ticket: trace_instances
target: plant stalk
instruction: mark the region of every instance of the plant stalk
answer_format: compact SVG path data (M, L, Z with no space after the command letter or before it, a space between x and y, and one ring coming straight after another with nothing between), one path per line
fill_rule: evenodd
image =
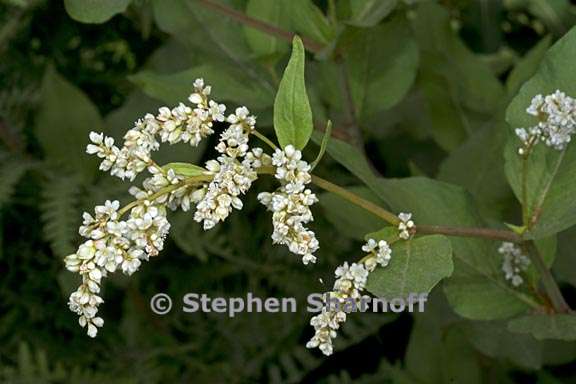
M551 302L556 313L567 313L571 312L571 309L565 300L556 282L549 269L545 264L538 250L533 241L528 241L524 243L528 250L528 254L531 261L540 274L543 287Z

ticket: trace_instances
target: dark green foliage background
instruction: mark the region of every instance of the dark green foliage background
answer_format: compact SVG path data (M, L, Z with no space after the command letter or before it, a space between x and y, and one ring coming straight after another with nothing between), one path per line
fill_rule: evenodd
M128 200L127 185L99 172L84 152L89 130L102 130L119 139L138 116L185 99L195 77L203 77L214 86L214 94L231 107L244 104L258 115L259 129L273 138L272 107L278 83L288 59L289 44L248 29L192 0L133 0L125 11L102 24L84 24L70 18L62 1L30 0L1 0L0 13L0 383L383 383L453 383L575 382L576 343L540 340L508 332L504 320L472 321L457 316L448 305L442 289L434 289L425 314L367 314L350 316L336 342L336 353L328 359L303 347L312 332L304 305L307 294L328 290L337 264L358 259L363 236L382 227L380 220L345 204L337 197L321 193L313 227L321 243L318 265L305 267L282 247L271 245L271 216L255 201L256 191L273 190L273 180L262 178L247 196L244 209L213 230L204 233L188 213L172 214L173 229L165 250L130 278L115 275L106 282L102 312L106 325L95 340L87 337L65 305L77 282L63 267L62 258L75 249L82 212L107 199ZM519 222L520 211L504 175L505 109L522 84L534 73L547 48L574 25L576 9L568 0L389 1L219 0L224 4L314 40L328 48L315 55L307 52L307 84L316 126L323 127L327 119L334 121L334 136L360 147L376 172L388 178L425 176L463 186L472 194L485 221ZM240 297L248 291L260 296L294 296L301 303L298 314L242 314L232 319L222 315L172 313L160 318L147 307L150 296L163 291L176 298L187 292ZM560 233L554 270L569 301L575 303L574 229ZM317 173L376 202L379 198L327 155ZM195 150L179 145L159 154L160 161L202 162L213 156L213 139ZM312 161L318 147L311 143L304 153ZM335 50L344 54L345 66L333 57ZM349 98L341 76L349 79Z

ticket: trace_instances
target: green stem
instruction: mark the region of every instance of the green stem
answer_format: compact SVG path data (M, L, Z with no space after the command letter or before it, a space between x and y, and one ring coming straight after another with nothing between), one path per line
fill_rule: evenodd
M381 218L392 225L398 225L400 222L399 218L394 214L375 204L358 196L355 194L318 176L312 175L312 182L319 187L335 194L341 197Z
M528 165L527 167L528 155L524 155L522 161L522 186L521 184L522 192L522 210L523 224L525 227L528 225L529 217L528 205L527 190L527 171Z
M482 238L520 243L522 242L522 237L511 231L488 228L464 227L438 226L439 225L418 225L416 228L416 232L420 234L442 234L450 236L465 237L473 237Z
M572 311L566 302L560 290L549 269L545 264L538 250L533 241L528 241L524 243L528 249L528 254L533 264L540 274L543 287L551 301L556 313L568 313Z
M265 143L274 150L277 150L278 148L273 142L264 135L254 129L250 133L254 135L259 138L259 139Z

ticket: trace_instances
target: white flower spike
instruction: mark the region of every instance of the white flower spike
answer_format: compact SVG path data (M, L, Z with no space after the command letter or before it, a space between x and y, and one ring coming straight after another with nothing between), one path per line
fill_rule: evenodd
M310 165L301 159L302 155L300 151L288 144L284 150L277 149L272 157L272 165L276 166L275 177L283 184L273 193L263 192L258 195L258 200L273 213L273 230L272 239L274 243L286 245L292 253L302 256L302 262L305 264L317 262L314 253L319 249L319 244L313 231L309 229L304 225L314 220L310 207L319 200L310 190L304 187L311 182Z
M370 273L379 265L383 267L387 266L391 257L391 250L387 242L383 240L377 242L375 239L369 239L367 243L361 249L368 253L367 257L363 258L361 263L354 263L350 265L346 262L337 268L335 272L336 279L333 290L325 295L331 300L337 300L340 305L331 305L325 306L319 314L311 318L310 323L314 328L315 334L306 344L306 348L319 348L325 356L333 354L333 341L337 336L337 331L346 320L347 316L346 307L352 299L357 309L361 306L362 292L366 285L367 279Z

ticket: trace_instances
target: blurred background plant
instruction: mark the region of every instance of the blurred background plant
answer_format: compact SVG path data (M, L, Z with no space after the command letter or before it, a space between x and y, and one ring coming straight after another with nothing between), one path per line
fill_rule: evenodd
M425 314L370 314L351 316L336 344L336 354L327 359L302 347L312 331L302 305L298 314L243 314L233 319L213 314L155 316L148 308L148 298L160 291L178 297L187 292L203 292L210 295L240 296L249 291L261 296L294 296L303 304L308 293L326 291L336 264L357 259L364 234L382 228L382 222L323 192L314 227L321 244L318 266L304 269L299 260L270 242L270 220L251 192L242 215L236 214L216 229L204 233L188 214L176 214L168 248L129 279L115 275L105 288L107 326L95 341L86 337L65 304L77 281L63 269L62 257L74 251L82 212L108 198L129 199L122 183L97 172L97 165L84 154L89 131L102 131L119 139L137 118L165 104L173 105L186 98L195 77L204 77L218 98L231 106L246 105L258 115L259 130L272 134L272 107L277 86L288 57L291 32L303 36L308 52L307 75L309 95L319 130L329 118L334 122L334 136L359 148L375 172L386 177L427 176L467 187L485 219L513 222L519 213L501 165L506 133L502 126L505 107L524 81L534 73L547 48L574 25L576 9L568 0L399 1L395 0L153 0L89 1L1 0L0 5L0 325L0 383L206 383L287 382L329 383L562 382L576 379L576 344L558 341L538 341L531 336L509 333L503 320L473 322L455 315L440 290L435 290ZM568 256L575 231L560 234L555 269L569 300L574 300L575 274ZM375 202L379 198L327 156L318 170ZM210 143L194 150L183 144L160 153L160 161L202 162ZM266 181L255 188L270 191L272 182Z

